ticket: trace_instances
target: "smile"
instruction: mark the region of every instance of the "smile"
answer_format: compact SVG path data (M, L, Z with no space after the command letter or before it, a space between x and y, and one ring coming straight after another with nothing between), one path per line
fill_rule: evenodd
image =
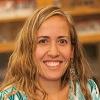
M45 65L46 63L46 66L50 67L54 67L53 68L58 66L64 61L44 61L43 61Z
M52 66L50 67L54 66L57 66L61 63L59 62L46 62L47 67L48 66Z

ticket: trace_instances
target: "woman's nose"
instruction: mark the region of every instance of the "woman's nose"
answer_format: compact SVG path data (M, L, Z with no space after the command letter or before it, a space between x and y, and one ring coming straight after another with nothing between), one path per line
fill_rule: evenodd
M59 56L59 48L58 48L56 43L52 43L49 48L48 53L49 56L54 58Z

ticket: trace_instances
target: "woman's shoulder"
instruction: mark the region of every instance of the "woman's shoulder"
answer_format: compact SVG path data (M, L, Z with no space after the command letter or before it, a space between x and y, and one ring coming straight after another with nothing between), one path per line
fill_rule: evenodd
M98 87L96 83L93 79L89 79L88 82L88 87L90 91L91 95L93 99L94 100L100 100L100 95Z
M0 91L0 100L5 100L7 97L7 100L27 100L25 94L20 91L18 91L17 92L16 87L9 86L11 87L6 87L4 90Z

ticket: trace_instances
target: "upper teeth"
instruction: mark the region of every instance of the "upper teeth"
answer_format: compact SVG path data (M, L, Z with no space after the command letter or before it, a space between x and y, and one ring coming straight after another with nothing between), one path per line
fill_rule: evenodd
M50 67L55 66L59 65L60 62L46 62L47 67L48 66L52 66Z

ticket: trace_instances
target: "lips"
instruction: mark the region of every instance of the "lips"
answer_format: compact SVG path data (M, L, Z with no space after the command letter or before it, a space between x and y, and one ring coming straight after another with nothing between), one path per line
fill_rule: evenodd
M48 62L44 63L48 66L52 66L50 67L55 66L56 66L60 64L60 62Z
M42 62L48 67L54 69L58 67L63 61L57 60L55 61L51 60L47 60Z

